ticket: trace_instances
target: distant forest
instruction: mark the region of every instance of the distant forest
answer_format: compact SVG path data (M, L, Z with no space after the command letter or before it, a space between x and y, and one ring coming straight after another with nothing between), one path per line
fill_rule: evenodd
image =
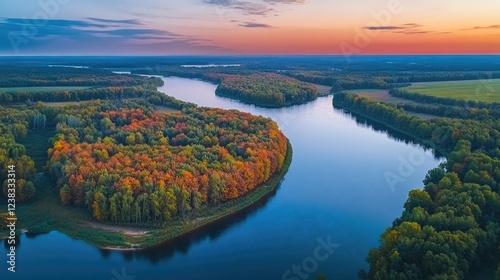
M216 91L217 95L238 99L247 102L267 107L279 107L305 103L313 100L317 98L317 88L313 85L298 81L292 78L276 74L266 73L267 74L237 75L228 75L223 78Z

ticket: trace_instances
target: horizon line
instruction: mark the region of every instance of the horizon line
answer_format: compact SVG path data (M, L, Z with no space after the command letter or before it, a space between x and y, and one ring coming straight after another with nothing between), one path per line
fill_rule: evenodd
M335 54L170 54L152 55L144 54L112 55L98 54L94 55L90 54L58 55L4 55L0 54L0 58L10 57L11 58L34 57L298 57L303 56L317 57L321 56L338 57L355 57L378 56L500 56L500 52L498 53L452 53L442 54L444 53L426 54L419 53L411 54L355 54L351 55Z

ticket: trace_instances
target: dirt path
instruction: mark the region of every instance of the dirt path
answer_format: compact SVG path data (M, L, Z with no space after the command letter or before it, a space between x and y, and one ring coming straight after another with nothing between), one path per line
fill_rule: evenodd
M92 228L97 229L114 232L120 232L124 234L124 235L135 236L141 236L145 235L149 233L149 231L135 228L119 226L107 225L102 224L95 222L89 222L85 224Z

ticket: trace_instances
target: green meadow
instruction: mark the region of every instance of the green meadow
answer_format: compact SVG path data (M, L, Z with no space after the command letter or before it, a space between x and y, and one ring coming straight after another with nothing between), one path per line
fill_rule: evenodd
M500 102L500 79L488 79L486 80L449 81L439 82L429 82L415 83L410 86L405 88L409 91L438 97L450 98L488 102Z

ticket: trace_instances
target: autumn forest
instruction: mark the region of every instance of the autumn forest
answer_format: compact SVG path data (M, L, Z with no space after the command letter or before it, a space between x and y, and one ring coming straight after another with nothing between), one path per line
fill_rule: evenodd
M3 195L0 205L1 236L10 234L8 204L17 205L18 228L13 232L36 238L20 240L26 243L56 233L83 241L80 246L99 246L104 264L108 259L106 250L121 252L135 264L170 264L174 259L186 265L199 265L198 259L220 253L221 257L245 267L247 262L261 266L264 259L276 259L256 277L267 277L268 270L283 279L337 279L412 279L473 279L500 278L499 251L500 233L500 101L495 101L500 69L497 64L481 57L466 57L467 69L463 70L450 57L368 57L347 63L339 57L171 57L133 57L108 59L64 58L33 58L23 64L7 58L0 68L0 178ZM308 257L318 244L333 246L326 258ZM408 163L416 153L423 158L421 163ZM441 93L449 85L455 87L451 96ZM229 260L236 249L244 258ZM401 172L401 162L407 164L409 172ZM218 259L209 265L221 270ZM391 178L383 177L390 171L397 172ZM212 251L203 246L221 246ZM193 270L185 273L192 275L203 272ZM308 269L315 262L316 270Z

